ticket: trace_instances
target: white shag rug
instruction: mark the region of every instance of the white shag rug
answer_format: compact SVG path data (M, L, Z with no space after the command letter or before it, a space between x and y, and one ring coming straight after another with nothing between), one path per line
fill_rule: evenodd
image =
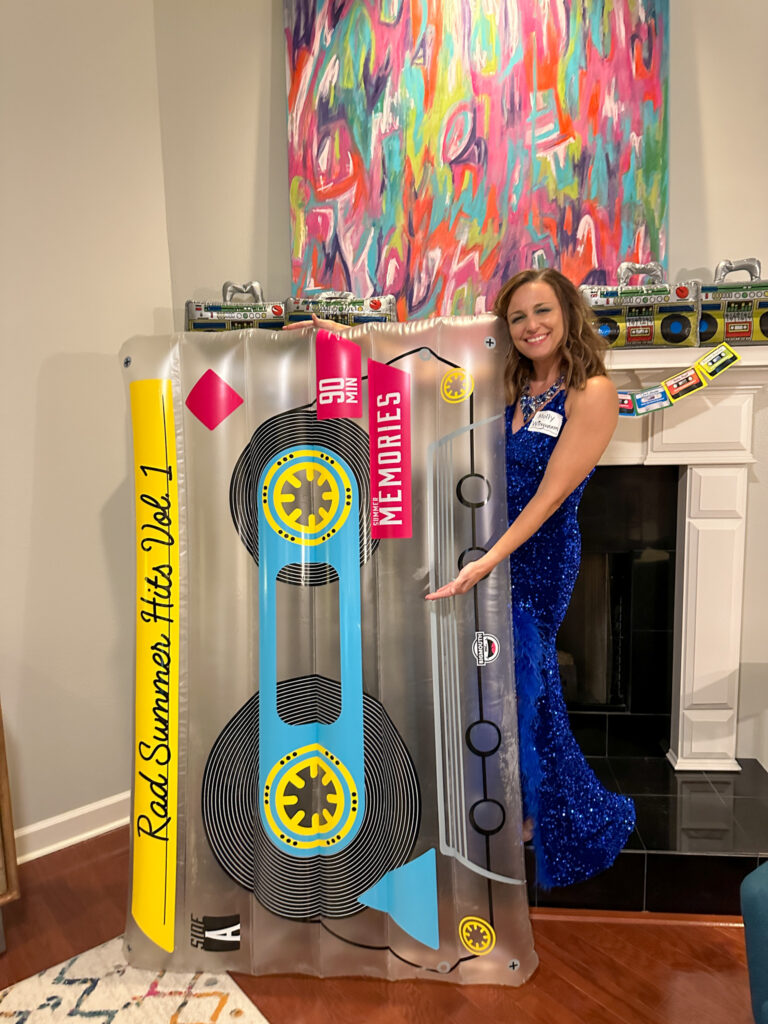
M10 1021L14 1024L47 1024L51 1022L88 1020L94 1024L241 1024L269 1024L225 971L219 974L188 974L136 969L125 964L121 938L117 938L7 988L0 993L0 1021Z

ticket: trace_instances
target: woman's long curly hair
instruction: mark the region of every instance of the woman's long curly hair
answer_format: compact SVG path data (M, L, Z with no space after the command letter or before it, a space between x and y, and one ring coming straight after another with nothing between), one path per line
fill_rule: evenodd
M521 286L531 282L542 281L552 286L561 308L564 326L564 340L562 346L562 362L566 388L584 389L588 378L606 374L603 354L608 346L594 326L592 313L579 291L568 278L553 268L523 270L504 284L495 300L492 311L506 322L512 296ZM516 400L532 370L531 360L521 354L510 341L504 372L506 399L511 404Z

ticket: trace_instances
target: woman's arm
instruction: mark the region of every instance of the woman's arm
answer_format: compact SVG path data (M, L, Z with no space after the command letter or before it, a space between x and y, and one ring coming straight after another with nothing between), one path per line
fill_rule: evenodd
M533 535L593 469L608 446L618 420L618 402L616 389L607 376L589 378L583 391L574 391L568 396L570 408L567 421L551 455L546 471L536 492L507 530L486 554L464 566L456 578L434 592L426 595L428 601L465 593Z
M323 329L333 333L337 333L350 329L350 325L343 324L330 319L320 318L313 312L311 326L319 329ZM304 320L294 322L287 324L282 327L283 331L297 330L310 326L310 321Z

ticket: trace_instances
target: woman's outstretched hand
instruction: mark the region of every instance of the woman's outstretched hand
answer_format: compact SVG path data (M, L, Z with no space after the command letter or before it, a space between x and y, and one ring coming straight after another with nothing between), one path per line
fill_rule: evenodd
M311 325L318 329L323 329L335 333L349 329L349 324L343 324L330 319L320 318L313 312ZM304 320L294 322L287 324L282 327L283 331L297 330L310 326L310 321Z
M454 579L433 592L426 595L425 599L432 601L460 595L468 592L482 579L487 576L493 567L488 565L480 558L465 565Z

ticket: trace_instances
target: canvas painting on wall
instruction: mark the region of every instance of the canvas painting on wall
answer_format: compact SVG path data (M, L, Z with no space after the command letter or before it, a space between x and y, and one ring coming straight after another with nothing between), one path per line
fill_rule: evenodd
M668 135L668 0L443 0L285 0L293 286L296 294L320 289L397 295L400 318L482 312L510 274L531 265L556 265L578 284L613 282L620 261L666 263Z

